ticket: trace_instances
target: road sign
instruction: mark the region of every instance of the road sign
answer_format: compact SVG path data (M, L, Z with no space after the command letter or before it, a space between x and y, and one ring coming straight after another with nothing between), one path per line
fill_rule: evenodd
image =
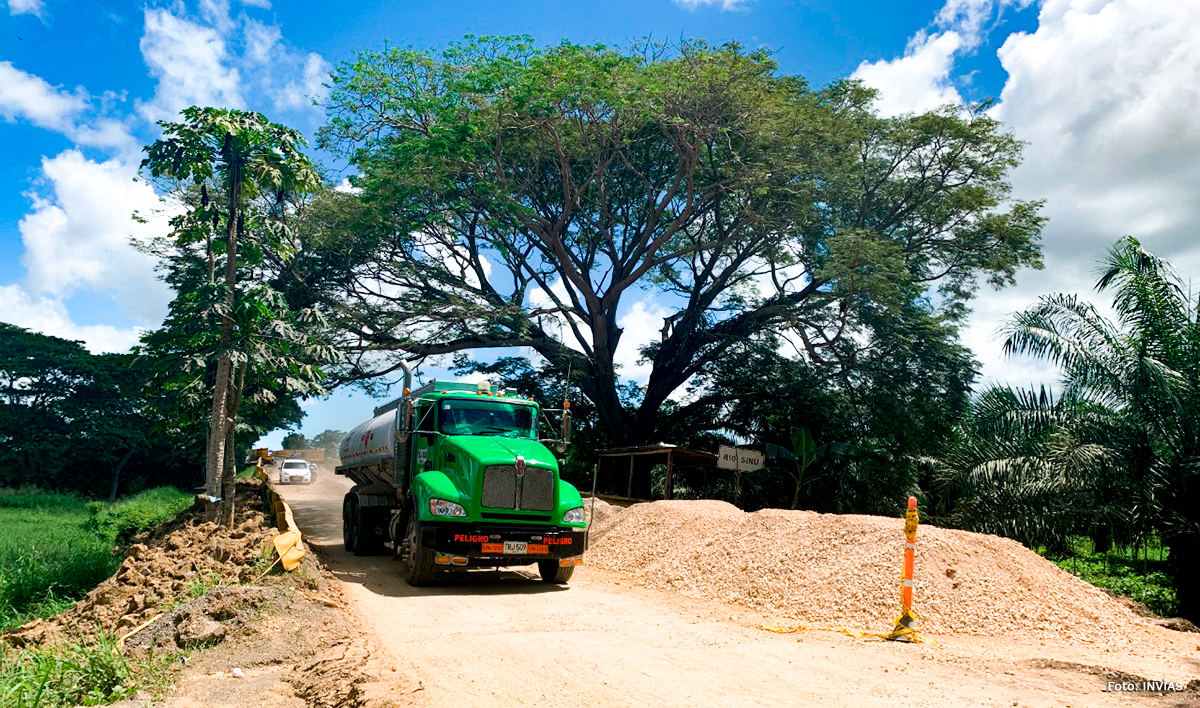
M720 446L717 467L725 469L730 469L745 472L754 471L760 469L764 466L764 457L762 452L750 449L726 446Z

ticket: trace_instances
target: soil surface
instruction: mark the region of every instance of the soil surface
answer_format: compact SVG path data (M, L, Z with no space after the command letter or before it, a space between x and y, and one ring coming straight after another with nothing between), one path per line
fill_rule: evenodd
M276 531L265 523L262 483L256 480L239 481L235 527L227 530L206 521L197 506L135 540L119 570L66 612L5 632L0 643L0 658L8 645L25 646L89 640L102 633L121 641L122 651L135 662L156 657L179 657L172 667L165 669L173 684L163 697L144 693L115 705L119 708L198 708L202 707L273 708L386 708L410 704L423 687L411 673L404 673L348 608L339 583L322 567L319 558L310 553L292 574L267 566L275 554L268 543Z
M644 543L643 559L616 571L583 566L565 588L541 583L534 568L461 573L432 588L409 588L391 556L356 557L342 550L340 507L351 482L322 470L313 486L279 486L308 542L333 574L348 609L379 643L398 675L419 677L421 690L391 691L389 701L436 706L758 706L824 705L853 707L886 706L917 700L924 706L1200 706L1200 637L1138 622L1128 613L1100 618L1097 634L1079 630L1056 637L1014 628L1001 611L973 634L924 634L933 642L913 644L856 638L829 631L766 632L760 626L795 627L797 617L816 617L813 607L784 609L776 601L755 604L734 592L730 597L742 604L652 587L670 569L654 571L658 557L650 539L626 538L625 543ZM1131 684L1142 680L1193 683L1182 693L1134 693L1110 689L1110 683ZM746 569L721 563L719 554L704 560L704 574L736 574ZM677 527L677 537L691 529L694 542L726 531L695 528L712 520ZM953 616L952 584L938 596L948 618ZM1126 641L1107 641L1115 630L1137 634ZM1064 580L1067 591L1091 593ZM895 611L881 609L885 626ZM1037 598L1037 586L1021 596Z

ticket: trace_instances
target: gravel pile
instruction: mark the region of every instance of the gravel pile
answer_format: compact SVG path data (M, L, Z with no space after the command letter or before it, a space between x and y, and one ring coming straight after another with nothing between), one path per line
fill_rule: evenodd
M748 514L727 503L712 501L657 501L601 515L598 501L587 563L626 574L640 584L692 596L740 604L808 626L847 627L871 631L888 631L898 613L904 536L902 519L770 509ZM999 537L922 525L918 531L914 607L926 632L986 635L1020 634L1032 637L1091 642L1123 642L1131 630L1146 624L1121 603L1013 541Z

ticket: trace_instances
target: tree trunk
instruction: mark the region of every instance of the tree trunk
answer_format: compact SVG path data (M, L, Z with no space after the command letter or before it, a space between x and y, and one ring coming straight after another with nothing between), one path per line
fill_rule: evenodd
M1196 624L1200 624L1200 576L1195 569L1200 566L1200 534L1193 532L1185 532L1173 535L1168 541L1170 550L1169 557L1174 571L1178 608L1178 615Z
M137 449L132 449L125 454L115 467L113 473L108 500L111 503L116 501L120 477L123 468L135 453Z
M234 525L236 490L235 427L232 423L236 419L242 398L247 364L245 361L237 367L236 379L229 392L228 415L231 423L228 428L225 446L225 454L222 477L222 497L224 501L222 509L222 522L225 526L230 528Z
M234 327L233 315L237 277L237 230L241 175L240 165L235 159L231 159L233 150L232 135L226 134L223 152L229 165L228 186L229 208L225 270L225 282L226 290L224 298L225 311L222 322L219 344L220 348L208 438L206 466L206 490L209 497L221 500L212 509L212 520L216 521L226 516L222 511L224 501L222 471L226 457L226 448L232 423L228 411L228 405L232 374L232 364L228 350L233 341Z

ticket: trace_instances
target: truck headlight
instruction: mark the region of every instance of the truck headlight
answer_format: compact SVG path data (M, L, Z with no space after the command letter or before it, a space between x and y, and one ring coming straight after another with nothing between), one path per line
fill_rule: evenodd
M429 503L429 509L431 514L435 516L452 517L467 517L466 509L462 505L448 501L439 499L431 499Z
M583 507L577 507L566 512L562 519L563 523L581 524L586 522L585 515Z

